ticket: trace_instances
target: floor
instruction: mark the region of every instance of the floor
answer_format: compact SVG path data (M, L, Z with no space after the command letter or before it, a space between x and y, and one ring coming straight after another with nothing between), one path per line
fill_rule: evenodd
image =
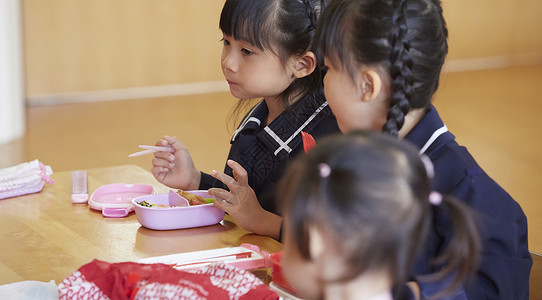
M235 122L227 118L235 101L228 92L208 94L150 99L35 107L29 107L27 111L27 132L24 138L9 144L0 145L0 168L37 158L57 171L84 169L123 164L135 164L150 170L152 155L128 158L128 154L138 151L139 144L153 144L164 135L176 135L190 150L197 167L205 171L223 168ZM542 101L540 94L542 82L542 65L514 68L443 74L441 86L434 102L450 130L456 134L459 142L467 146L484 169L518 201L528 217L530 250L542 254L542 203L540 199L542 179L542 158L539 154L542 144Z

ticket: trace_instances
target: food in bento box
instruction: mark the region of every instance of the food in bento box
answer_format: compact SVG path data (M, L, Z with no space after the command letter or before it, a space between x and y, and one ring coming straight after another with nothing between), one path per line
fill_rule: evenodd
M196 205L207 204L206 200L202 197L185 191L179 189L177 192L177 193L183 197L188 200L190 205Z
M160 204L150 203L146 201L142 201L137 203L140 205L146 207L152 207L165 208L180 207L178 206L168 205L164 205Z

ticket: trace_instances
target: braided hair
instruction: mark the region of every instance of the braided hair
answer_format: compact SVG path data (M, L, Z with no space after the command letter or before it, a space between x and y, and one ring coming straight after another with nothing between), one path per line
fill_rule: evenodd
M326 21L317 28L315 43L323 54L330 59L332 63L343 67L354 78L354 70L361 65L381 65L388 71L391 82L391 94L386 122L383 126L382 131L396 136L403 125L406 115L411 109L429 108L433 95L438 88L441 69L448 51L447 39L448 33L439 0L338 0L330 4L322 17Z
M412 88L413 83L412 72L413 61L409 54L410 46L410 42L407 37L408 27L406 20L406 0L393 1L393 10L392 21L394 25L391 27L390 34L391 54L390 52L390 73L392 80L392 95L390 101L390 108L388 112L386 124L384 124L383 131L393 135L397 135L404 122L405 115L407 114L411 107L408 99L412 98Z

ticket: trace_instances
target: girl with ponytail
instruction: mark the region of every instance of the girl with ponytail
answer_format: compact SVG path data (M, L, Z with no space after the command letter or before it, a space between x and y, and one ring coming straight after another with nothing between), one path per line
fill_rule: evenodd
M326 72L324 79L325 96L342 132L364 129L375 130L410 141L419 148L419 153L428 156L434 165L435 177L431 184L433 190L455 197L475 211L480 222L482 249L480 264L472 281L463 283L458 292L462 297L472 299L528 299L529 277L532 260L528 249L527 220L519 204L481 169L466 148L457 144L454 134L450 133L431 102L439 84L439 76L448 51L447 37L448 32L439 0L332 0L325 10L316 31L314 44L323 56ZM447 288L447 278L427 283L420 279L439 271L430 262L441 254L441 249L450 244L454 236L448 221L449 216L436 213L429 237L410 274L414 288L423 299Z
M431 162L419 156L417 149L411 144L386 135L367 131L327 137L307 154L293 163L282 180L279 191L283 202L284 218L284 249L282 265L286 277L298 294L305 299L401 299L407 294L403 284L408 280L408 273L426 240L434 218L438 215L446 215L453 235L437 259L431 262L438 271L425 281L430 282L447 278L449 286L434 297L442 298L454 296L464 280L468 280L476 270L480 249L478 233L472 213L464 204L451 197L444 197L430 188L432 168Z

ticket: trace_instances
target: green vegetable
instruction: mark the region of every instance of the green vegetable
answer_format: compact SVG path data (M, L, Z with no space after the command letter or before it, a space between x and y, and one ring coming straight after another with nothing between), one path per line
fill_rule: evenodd
M146 207L152 207L156 206L156 204L147 202L148 201L142 201L138 203L140 205Z

